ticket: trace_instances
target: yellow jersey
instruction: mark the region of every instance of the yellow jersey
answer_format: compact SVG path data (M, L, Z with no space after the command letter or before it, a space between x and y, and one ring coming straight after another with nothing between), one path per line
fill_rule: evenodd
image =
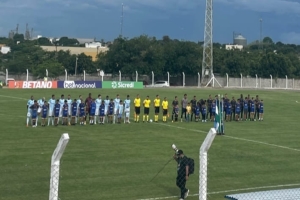
M145 108L149 108L150 106L151 100L149 99L145 99L143 103Z
M141 99L140 98L136 98L135 97L134 102L135 107L140 107L141 103Z
M154 101L154 106L156 107L160 107L160 99L157 99L157 97Z
M186 106L186 112L190 114L191 114L191 106Z
M168 109L168 101L163 100L162 102L162 106L164 110Z

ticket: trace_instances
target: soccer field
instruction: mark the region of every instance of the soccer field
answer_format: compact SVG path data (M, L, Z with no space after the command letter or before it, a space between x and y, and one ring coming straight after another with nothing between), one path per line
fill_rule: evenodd
M152 101L158 93L161 98L167 97L170 103L176 94L180 100L185 92L190 100L195 95L199 98L207 99L208 95L223 94L227 93L230 99L234 95L237 99L241 94L254 96L258 95L264 100L265 112L264 121L229 122L225 124L226 136L216 136L209 152L208 179L208 199L216 200L223 199L226 194L275 189L300 188L300 133L299 113L300 103L300 95L297 91L239 90L193 89L145 89L141 90L75 89L38 90L12 90L4 89L0 90L0 125L1 129L0 140L0 199L11 200L35 200L48 199L49 193L50 171L50 163L52 154L62 133L69 133L70 140L61 162L60 185L59 196L61 200L72 200L77 199L92 200L107 199L111 200L166 199L179 199L179 190L175 184L177 166L175 161L170 162L152 182L150 181L172 156L174 152L170 147L174 142L187 156L195 159L195 174L191 175L187 183L190 193L189 199L198 199L199 184L199 149L208 131L213 126L212 122L171 123L170 118L168 123L137 123L125 124L115 124L76 126L41 127L33 128L25 126L27 109L25 104L32 94L36 100L45 97L48 101L53 93L57 98L62 94L66 95L70 94L72 99L77 98L81 93L85 99L90 91L95 98L100 93L103 99L107 94L114 99L118 93L123 101L128 93L133 101L136 94L140 94L142 101L148 94ZM150 114L153 120L155 115L151 107ZM130 115L133 119L133 107Z

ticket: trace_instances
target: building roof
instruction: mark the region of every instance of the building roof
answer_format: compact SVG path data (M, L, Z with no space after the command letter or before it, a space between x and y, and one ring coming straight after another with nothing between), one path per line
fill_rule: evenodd
M78 40L79 44L83 44L93 42L95 41L94 38L74 38Z

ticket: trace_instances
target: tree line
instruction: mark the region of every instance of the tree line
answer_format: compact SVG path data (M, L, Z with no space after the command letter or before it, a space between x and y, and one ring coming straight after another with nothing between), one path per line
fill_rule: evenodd
M150 75L152 71L158 76L162 76L169 72L172 76L176 75L180 76L183 72L187 75L194 75L201 71L202 67L203 46L203 42L181 41L164 36L162 39L158 39L144 35L133 38L116 38L109 46L109 51L99 53L97 61L92 61L91 57L84 54L77 55L73 55L68 51L61 51L47 52L40 48L39 45L51 45L74 46L78 45L78 41L75 39L64 37L52 44L47 38L40 38L36 40L22 40L22 36L17 35L14 39L0 38L0 44L5 44L11 47L11 51L7 54L0 54L0 64L2 72L8 69L10 73L19 74L25 73L27 68L37 78L45 76L45 70L48 69L48 76L54 78L64 74L65 68L71 75L75 73L76 59L77 56L77 73L82 74L84 69L89 74L96 74L98 69L102 69L105 73L118 74L120 70L123 75L134 76L136 70L140 74ZM291 78L300 78L300 62L299 58L300 50L300 45L290 44L284 44L280 42L274 43L271 38L265 37L261 46L259 43L250 44L242 50L226 50L225 45L217 43L213 45L214 51L213 58L214 73L223 76L227 73L231 77L249 76L255 77L256 73L259 77L265 77L284 78L286 75Z

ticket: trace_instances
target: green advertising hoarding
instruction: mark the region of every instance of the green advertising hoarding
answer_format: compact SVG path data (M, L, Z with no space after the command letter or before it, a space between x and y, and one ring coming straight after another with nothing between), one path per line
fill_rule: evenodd
M143 83L144 82L137 82L131 81L133 82L127 81L103 81L102 84L102 88L104 89L108 88L109 89L140 89L144 88Z

